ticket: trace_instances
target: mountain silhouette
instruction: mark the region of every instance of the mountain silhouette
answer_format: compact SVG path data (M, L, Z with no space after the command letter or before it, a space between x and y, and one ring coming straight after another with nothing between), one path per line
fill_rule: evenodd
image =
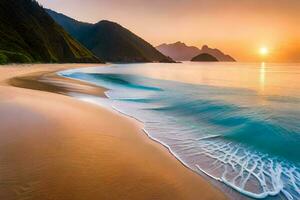
M188 46L185 44L181 42L175 42L177 43L169 44L162 44L156 47L157 50L166 55L177 61L188 61L192 59L192 58L200 53L200 50L196 47L192 46Z
M216 58L217 58L218 61L223 62L236 62L236 60L232 57L229 55L224 54L223 52L218 49L214 48L215 49L210 48L206 45L203 45L203 46L200 51L199 54L203 54L204 53L209 54Z
M54 20L68 31L71 35L83 44L97 56L109 62L174 62L171 58L167 57L154 48L153 46L144 40L127 29L116 23L105 20L99 22L95 24L81 22L64 15L48 9L47 11Z
M209 54L218 59L219 61L224 62L233 62L236 60L230 56L225 54L221 51L218 49L214 49L210 48L206 45L205 45L200 49L194 46L188 46L184 43L180 42L175 42L177 43L167 44L162 44L156 47L159 51L177 61L189 61L196 56L203 53Z

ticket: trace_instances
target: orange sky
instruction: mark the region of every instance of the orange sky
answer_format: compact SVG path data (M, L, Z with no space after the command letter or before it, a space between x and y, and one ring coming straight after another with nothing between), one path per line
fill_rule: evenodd
M182 41L189 45L194 45L200 47L204 44L218 48L231 55L240 61L253 62L264 60L271 62L300 62L300 0L84 0L37 0L45 7L50 8L63 13L78 20L89 22L96 22L103 19L115 21L129 29L151 43L155 46L164 43L172 43L178 41ZM265 46L269 48L269 54L266 58L262 58L258 53L261 46Z

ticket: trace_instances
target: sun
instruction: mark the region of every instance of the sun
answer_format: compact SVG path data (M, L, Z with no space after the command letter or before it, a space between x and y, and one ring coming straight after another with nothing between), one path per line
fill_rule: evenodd
M260 55L265 56L269 53L269 49L266 47L261 47L259 50Z

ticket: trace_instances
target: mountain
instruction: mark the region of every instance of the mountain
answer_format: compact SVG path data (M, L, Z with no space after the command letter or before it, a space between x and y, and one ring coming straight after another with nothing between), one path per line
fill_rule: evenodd
M165 43L158 46L155 48L158 50L165 55L166 55L172 58L177 61L190 61L192 58L200 53L200 50L196 47L192 46L188 46L184 43L180 42L175 42L177 43L169 44L165 44Z
M218 59L215 57L209 54L205 53L202 53L198 55L191 59L191 61L198 62L218 62Z
M51 10L47 10L48 14L59 24L67 30L70 34L84 45L96 55L106 61L111 62L175 62L170 58L165 56L157 50L150 44L127 29L116 23L104 20L99 22L95 24L80 22L64 15Z
M175 42L177 43L169 44L163 44L156 47L156 49L160 51L162 53L172 58L177 61L189 61L194 57L200 54L205 53L209 54L215 57L220 61L225 62L234 62L235 60L230 56L225 54L219 50L210 48L206 45L203 46L202 49L192 46L188 46L184 43L180 42Z
M206 45L204 45L200 51L199 54L203 54L204 53L209 54L216 58L221 62L236 62L236 60L232 57L229 55L224 54L223 52L218 49L215 48L215 49L210 48Z
M74 39L46 13L44 9L34 0L0 0L0 63L5 63L14 62L18 63L35 62L100 62L100 60Z

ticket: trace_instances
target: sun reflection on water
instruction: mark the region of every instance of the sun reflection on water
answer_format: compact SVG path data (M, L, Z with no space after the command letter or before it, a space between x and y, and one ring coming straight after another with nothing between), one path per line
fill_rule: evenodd
M266 76L266 72L265 67L266 69L266 64L263 62L262 61L260 68L260 88L261 92L264 92L265 88Z

